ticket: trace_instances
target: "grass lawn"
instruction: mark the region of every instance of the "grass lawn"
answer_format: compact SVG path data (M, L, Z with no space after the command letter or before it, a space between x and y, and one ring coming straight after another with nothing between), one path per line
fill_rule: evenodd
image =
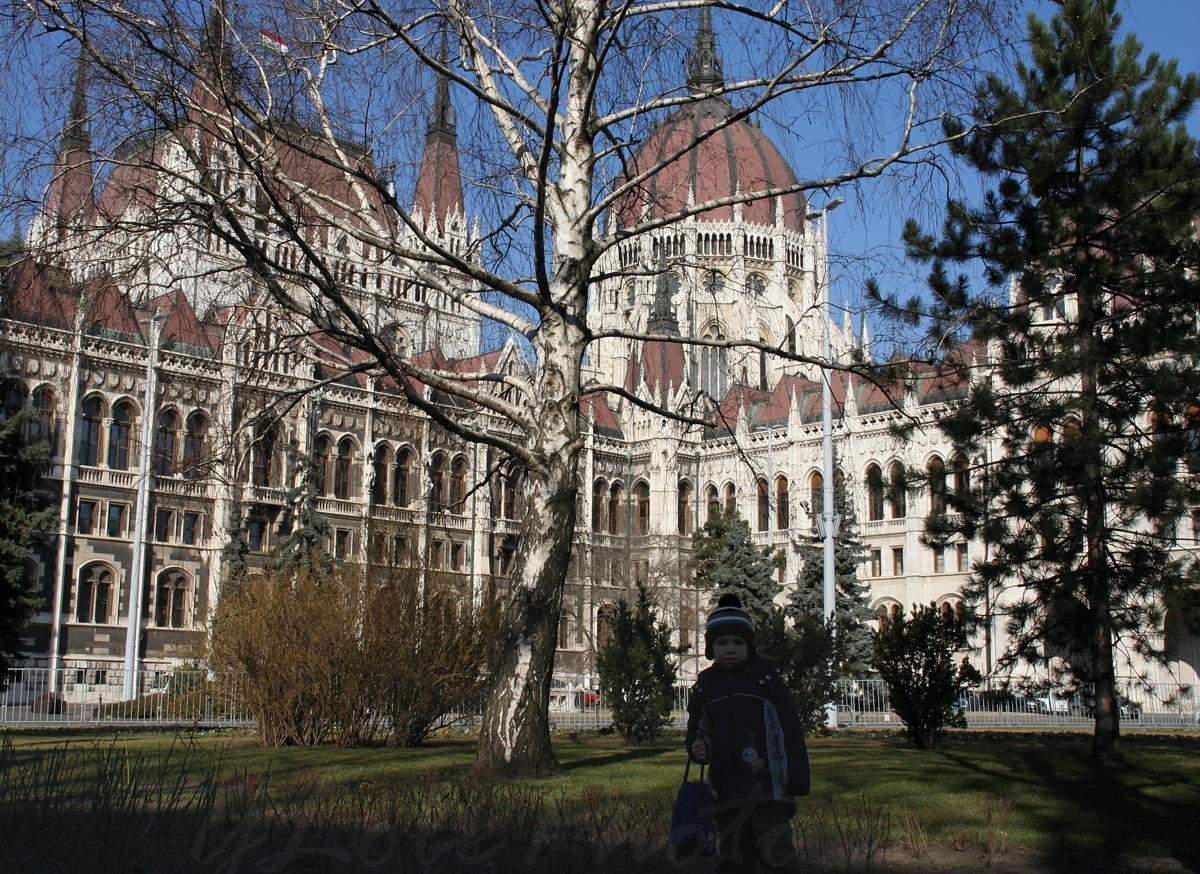
M884 817L892 845L911 845L923 840L946 846L987 846L1200 858L1200 736L1128 734L1124 739L1127 765L1098 767L1089 760L1090 736L1081 732L956 732L934 751L912 749L902 737L879 733L846 733L809 739L814 793L801 803L800 820L817 818L826 823ZM439 737L419 750L360 749L262 750L249 734L205 731L179 740L164 732L10 731L4 734L10 766L29 762L50 750L119 748L155 761L175 744L191 745L193 753L185 765L198 771L217 763L223 781L269 772L272 790L317 786L335 793L364 793L377 784L439 779L453 781L465 774L473 758L473 740L467 736ZM573 732L555 738L562 776L522 788L543 794L550 809L556 803L593 803L600 795L639 808L645 817L666 816L685 763L679 734L638 748L627 748L617 737ZM9 785L0 773L0 791Z

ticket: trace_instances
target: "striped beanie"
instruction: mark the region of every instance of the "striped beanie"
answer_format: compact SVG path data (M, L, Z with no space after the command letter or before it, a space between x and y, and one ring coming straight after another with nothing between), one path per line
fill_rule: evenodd
M725 594L719 599L717 607L710 613L705 626L705 657L711 660L713 656L713 642L722 635L735 635L744 639L749 647L750 656L755 655L755 639L752 619L748 613L741 608L740 600L733 594Z

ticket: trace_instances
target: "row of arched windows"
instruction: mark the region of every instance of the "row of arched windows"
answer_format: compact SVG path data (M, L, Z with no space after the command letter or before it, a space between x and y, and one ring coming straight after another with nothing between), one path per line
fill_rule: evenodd
M878 521L885 518L885 505L890 519L905 518L907 503L907 476L904 466L896 460L889 465L886 483L881 467L875 463L868 465L865 477L868 521ZM944 515L947 511L947 489L952 486L954 495L964 498L969 494L971 486L969 465L965 458L958 456L952 459L949 471L944 460L938 456L933 456L926 465L929 499L929 513Z
M7 380L0 384L0 422L6 421L30 405L34 411L24 425L24 438L30 442L50 442L52 449L56 447L55 419L55 392L50 386L45 385L37 387L30 396L24 383L18 380Z
M193 479L202 477L205 473L207 455L208 419L202 412L193 412L182 422L180 412L169 409L160 412L158 429L156 433L153 457L154 470L157 476L164 477L180 475Z
M119 598L113 569L103 564L90 564L81 569L76 590L74 616L76 622L92 624L113 624L117 618L114 613ZM153 616L154 625L161 628L186 628L191 622L193 588L190 575L179 569L167 569L157 575L153 589L153 604L146 604L147 615Z

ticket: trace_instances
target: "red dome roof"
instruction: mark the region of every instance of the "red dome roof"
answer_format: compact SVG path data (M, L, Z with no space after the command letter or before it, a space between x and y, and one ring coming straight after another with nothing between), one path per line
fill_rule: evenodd
M674 155L679 155L616 205L617 227L628 228L640 222L676 212L689 205L794 184L799 180L774 144L756 126L745 120L727 121L736 112L730 104L719 97L709 97L681 109L656 128L638 149L631 162L630 176L636 175ZM784 226L796 232L802 231L807 202L800 192L742 203L743 221L773 226L776 200L782 201ZM732 205L711 209L698 216L699 220L728 221L735 217Z

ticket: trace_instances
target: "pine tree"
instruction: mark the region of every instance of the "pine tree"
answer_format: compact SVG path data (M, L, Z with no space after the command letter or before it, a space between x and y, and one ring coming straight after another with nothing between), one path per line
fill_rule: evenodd
M294 480L295 486L289 490L288 497L291 531L282 543L274 560L275 566L280 570L298 567L312 568L318 566L329 568L329 556L325 547L332 533L328 521L318 511L319 494L316 467L311 458L301 454L296 463Z
M904 235L910 255L930 267L931 308L909 303L909 315L930 317L937 348L951 348L969 332L988 356L984 374L974 373L968 396L945 415L940 426L963 458L981 459L970 489L947 491L948 512L926 520L929 542L980 537L988 544L988 558L977 564L965 594L977 603L998 594L1007 614L1008 647L1001 665L1034 664L1041 671L1095 687L1093 755L1097 760L1120 760L1116 650L1119 645L1155 652L1163 609L1196 584L1197 570L1172 554L1176 526L1198 502L1193 474L1200 471L1200 346L1197 334L1200 256L1191 222L1200 212L1200 157L1183 124L1200 94L1200 77L1180 75L1175 62L1148 55L1132 35L1119 43L1115 0L1061 0L1050 25L1029 16L1031 63L1019 65L1015 86L994 76L980 86L972 126L951 121L958 156L984 176L991 188L979 206L951 203L940 239L909 223ZM952 270L980 270L986 288L976 292L968 276L951 276Z
M853 502L848 501L844 481L840 477L835 479L834 504L842 518L838 535L835 539L834 565L835 577L835 617L836 629L833 672L837 678L861 677L870 671L874 614L871 608L869 586L858 577L866 554L866 548L859 536ZM795 588L784 611L795 627L801 628L800 617L816 617L824 625L824 555L822 541L814 531L807 541L797 546L800 568Z
M679 651L670 642L671 630L665 622L659 620L654 602L644 586L639 585L636 603L631 606L624 598L618 601L611 637L601 648L597 656L597 668L605 701L611 708L614 725L627 742L637 744L656 738L669 721L674 702L677 664L672 657Z
M735 594L756 623L768 619L776 609L773 600L782 588L774 575L779 563L775 551L770 548L761 549L754 544L748 523L741 517L732 502L719 512L711 513L703 527L693 535L693 559L696 587L711 590L713 604L724 594Z
M0 422L0 689L4 688L4 681L12 660L21 658L20 632L29 624L40 602L32 588L33 580L29 563L40 537L56 528L57 512L34 491L50 460L50 446L44 442L27 442L26 423L32 414L28 409Z

